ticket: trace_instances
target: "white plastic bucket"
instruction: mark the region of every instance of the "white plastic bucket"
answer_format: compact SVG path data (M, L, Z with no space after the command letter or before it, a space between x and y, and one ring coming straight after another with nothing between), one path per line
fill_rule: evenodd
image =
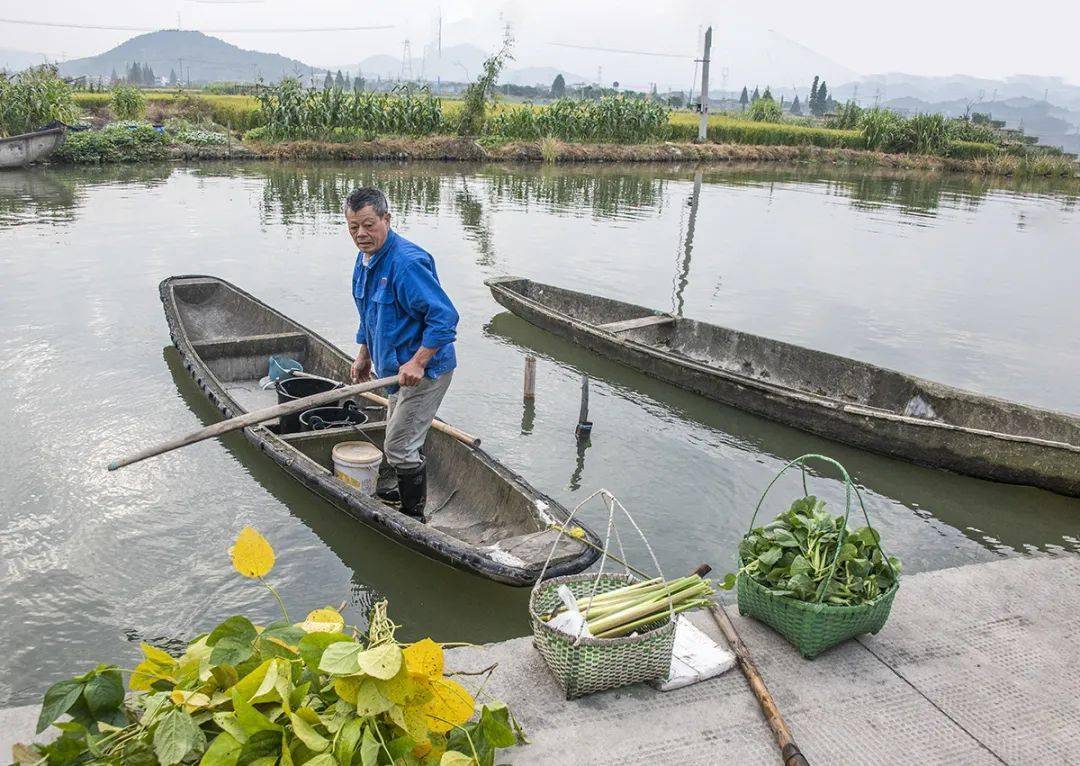
M357 489L364 494L371 496L375 494L379 468L383 456L381 451L371 443L360 441L340 442L333 447L332 454L335 476L345 483Z

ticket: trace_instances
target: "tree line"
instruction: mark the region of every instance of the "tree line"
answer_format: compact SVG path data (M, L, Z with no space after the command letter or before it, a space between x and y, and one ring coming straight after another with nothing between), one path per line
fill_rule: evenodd
M132 62L125 70L123 75L119 75L115 67L112 68L109 80L110 84L124 83L132 85L152 87L160 84L158 77L151 66L147 63ZM178 84L179 80L175 69L171 69L167 80L168 84L174 86Z
M806 105L809 114L820 117L835 110L836 103L829 92L826 82L815 74L810 91L810 95ZM760 100L774 100L768 86L762 94L756 85L752 94L748 91L748 87L744 85L739 100L740 105L743 111L750 105ZM791 102L790 111L792 115L799 116L803 114L804 106L796 93L794 100ZM781 95L781 108L785 99Z

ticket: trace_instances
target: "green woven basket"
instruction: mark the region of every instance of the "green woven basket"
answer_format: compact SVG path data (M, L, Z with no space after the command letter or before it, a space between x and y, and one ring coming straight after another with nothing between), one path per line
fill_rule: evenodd
M636 582L633 576L615 573L604 573L599 576L592 574L565 576L544 581L535 588L530 598L529 609L535 644L569 699L600 691L667 676L671 666L675 627L675 622L670 615L640 629L638 635L614 638L574 637L552 627L539 617L562 603L556 591L560 585L566 584L576 599L588 596L596 583L595 593L599 595Z
M854 606L840 606L820 602L825 589L820 593L818 602L808 602L774 594L750 576L740 572L737 578L737 595L740 614L755 618L775 629L797 648L802 656L810 660L827 649L853 637L867 633L877 633L887 621L898 587L898 581L889 589L870 602ZM853 489L869 527L870 523L860 492L853 485L845 468L838 462L825 456L809 454L792 461L781 470L762 494L750 523L751 530L767 493L786 470L797 465L803 470L803 480L805 492L805 462L810 459L823 460L837 467L844 478L846 491L845 528L851 511L851 497ZM832 561L828 578L833 578L840 548L839 544ZM887 558L879 543L878 547L887 563ZM740 559L740 569L746 564Z

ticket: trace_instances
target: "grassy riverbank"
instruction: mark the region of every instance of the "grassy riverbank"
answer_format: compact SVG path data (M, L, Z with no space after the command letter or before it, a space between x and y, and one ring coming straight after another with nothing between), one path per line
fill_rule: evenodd
M258 96L151 90L118 85L111 93L74 93L47 67L0 81L4 120L0 130L10 134L52 119L82 122L92 129L71 133L52 161L77 164L203 158L499 160L550 162L809 162L973 172L1001 175L1076 176L1076 161L1060 152L1013 139L984 126L931 114L909 117L848 104L825 120L784 115L778 107L710 115L705 142L696 143L698 114L671 110L656 101L615 94L595 100L559 99L547 104L493 102L479 79L463 100L442 99L421 88L382 93L306 88L290 79L258 90Z

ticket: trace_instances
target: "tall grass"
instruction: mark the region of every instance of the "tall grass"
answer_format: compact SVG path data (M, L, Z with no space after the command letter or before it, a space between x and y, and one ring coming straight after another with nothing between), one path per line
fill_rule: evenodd
M658 102L631 98L624 96L606 96L596 101L588 100L558 99L550 105L504 110L487 120L486 132L499 137L537 140L548 137L571 141L629 143L639 143L665 138L668 131L668 109Z
M30 69L11 77L0 75L0 135L14 135L29 132L53 120L72 122L77 118L79 111L74 101L71 88L58 77L54 67L39 67Z
M814 146L826 148L837 148L864 149L862 133L855 130L840 130L786 122L778 123L754 122L723 115L710 116L707 128L707 140L719 143L762 145ZM697 135L697 115L690 113L678 113L671 116L669 131L672 138L679 140L694 140Z

